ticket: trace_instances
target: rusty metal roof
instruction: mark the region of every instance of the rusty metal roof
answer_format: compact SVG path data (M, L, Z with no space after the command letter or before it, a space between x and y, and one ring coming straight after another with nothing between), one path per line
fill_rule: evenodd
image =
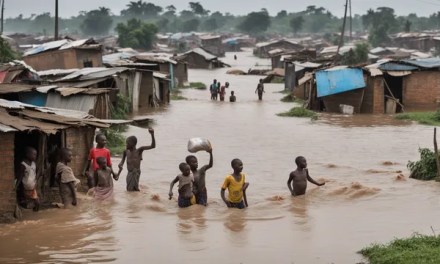
M35 89L36 86L32 85L21 84L17 83L0 83L0 94L18 93L25 92L30 92Z

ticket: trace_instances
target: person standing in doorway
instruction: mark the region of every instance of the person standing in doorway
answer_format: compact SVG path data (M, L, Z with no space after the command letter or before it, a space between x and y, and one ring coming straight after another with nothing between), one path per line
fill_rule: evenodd
M34 205L33 210L38 212L40 204L39 199L37 192L37 172L36 165L37 153L36 149L31 147L27 147L25 151L25 157L21 163L19 169L17 177L16 186L16 191L21 183L23 187L24 197L26 200L26 207L27 205L27 201L31 200Z
M263 79L260 79L256 89L255 92L256 94L258 91L258 97L261 102L263 95L264 91L265 93L264 88Z

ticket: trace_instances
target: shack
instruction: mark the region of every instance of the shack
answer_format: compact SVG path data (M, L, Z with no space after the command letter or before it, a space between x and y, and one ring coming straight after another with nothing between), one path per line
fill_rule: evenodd
M0 162L0 194L2 198L0 202L0 215L6 215L11 216L20 211L18 204L22 197L21 192L14 192L14 183L17 167L24 158L26 146L34 147L38 151L37 166L37 174L39 178L37 185L37 191L41 201L44 204L55 202L60 202L58 186L55 180L55 167L58 161L57 156L57 150L64 147L71 148L74 156L70 165L75 175L85 184L86 179L81 176L86 164L88 156L88 150L92 147L96 128L108 128L108 124L85 113L49 108L42 108L14 101L0 99L0 139L1 143L0 148L1 157Z
M2 64L0 66L0 83L18 83L16 82L25 83L29 83L38 84L42 81L39 76L32 68L27 65L22 61L15 60L11 62Z
M183 87L188 84L188 67L186 62L177 58L173 57L169 54L163 53L141 53L133 56L130 59L135 62L156 64L157 66L153 68L153 70L169 74L171 82L171 88L179 87Z
M392 114L397 112L410 111L431 111L438 108L440 100L440 58L429 58L425 59L405 60L396 61L384 60L374 64L364 67L367 86L365 90L365 95L362 112L367 113L380 114L387 113Z
M230 66L226 64L219 60L217 56L213 55L201 48L198 48L191 50L181 55L175 57L176 60L179 60L185 62L188 66L189 68L200 69L210 69L219 68L227 66L229 67Z
M73 41L67 39L63 39L42 44L25 52L23 58L25 62L36 70L39 71L54 69L66 69L92 67L102 67L102 46L92 39L85 39Z
M205 50L214 55L220 57L224 57L225 55L225 50L223 45L221 36L217 35L202 35L204 36L200 36L201 43L201 47Z
M256 56L263 58L269 58L270 56L269 52L272 50L278 49L283 50L300 50L304 49L304 47L296 42L284 39L280 39L282 40L277 40L269 42L265 42L257 43L255 48L252 53Z

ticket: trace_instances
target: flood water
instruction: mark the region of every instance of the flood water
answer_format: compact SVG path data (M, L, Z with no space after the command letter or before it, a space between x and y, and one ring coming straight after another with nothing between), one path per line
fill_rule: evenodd
M82 263L93 262L136 263L354 263L362 261L357 251L373 242L386 242L396 237L410 236L415 232L432 235L431 227L439 233L440 205L440 184L433 182L421 182L409 179L406 162L418 158L417 147L432 147L432 128L394 120L386 116L361 116L347 117L325 114L316 122L305 119L277 117L276 113L288 110L294 104L280 102L282 84L267 84L263 102L259 102L254 92L259 76L226 76L227 68L212 71L190 69L190 80L210 83L215 77L222 82L229 81L237 96L237 103L211 102L209 91L185 90L182 95L190 99L185 101L172 101L169 107L150 113L156 121L154 125L157 138L157 148L144 153L141 180L142 193L125 193L125 170L115 185L115 201L105 204L97 203L83 195L78 207L71 210L51 209L36 213L26 212L24 221L15 224L0 226L0 263ZM195 206L185 209L178 209L176 200L168 200L169 183L179 173L178 165L188 155L186 144L190 137L204 137L211 140L214 150L214 167L207 173L208 207ZM233 158L241 158L250 184L248 191L249 208L243 210L227 209L220 199L220 187L226 174L231 171L230 162ZM291 197L286 185L289 173L295 169L294 158L300 154L307 158L311 177L327 181L324 187L309 185L306 196L295 198ZM232 59L233 54L228 54L225 60L235 68L246 70L256 64L269 64L269 60L259 60L246 53L238 53L238 62ZM126 135L137 135L140 145L150 144L150 137L146 129L131 127ZM197 153L200 167L208 162L207 153ZM403 180L396 179L399 174L406 176ZM120 160L113 158L115 165Z

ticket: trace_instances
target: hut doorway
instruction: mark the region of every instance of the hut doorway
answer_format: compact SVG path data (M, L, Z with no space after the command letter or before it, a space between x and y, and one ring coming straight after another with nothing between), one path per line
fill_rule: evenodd
M385 106L384 104L385 110L384 108L385 113L390 114L398 113L402 112L402 105L404 104L403 97L403 76L396 77L388 74L384 74L384 97Z
M14 149L14 160L15 174L18 174L21 162L24 160L26 153L26 148L31 147L37 150L37 158L36 162L37 172L37 191L40 197L40 200L44 200L46 194L51 190L48 188L57 186L55 179L55 173L56 165L59 160L59 151L62 146L62 139L61 132L59 132L54 135L47 135L38 131L34 131L30 132L18 132L15 134ZM23 207L27 208L27 202L24 196L23 185L19 182L16 195L18 203Z

